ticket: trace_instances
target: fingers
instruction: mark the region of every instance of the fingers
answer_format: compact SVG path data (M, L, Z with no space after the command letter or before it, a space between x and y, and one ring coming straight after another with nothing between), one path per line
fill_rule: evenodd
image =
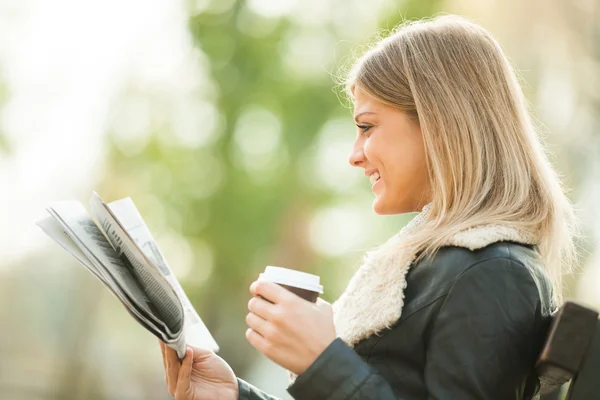
M256 281L251 284L250 288L250 292L255 296L261 296L271 303L277 304L283 301L289 300L295 298L295 295L286 289L275 283L267 281Z
M163 367L165 371L165 382L168 386L167 373L167 365L165 351L164 346L165 346L163 342L159 339L159 342L161 353L163 365Z
M276 313L277 306L268 302L268 301L259 297L252 297L248 303L248 310L253 313L265 320L272 320Z
M191 388L191 374L193 361L194 357L194 353L192 349L188 347L180 369L179 370L175 392L175 400L188 398L188 395Z
M246 330L246 338L249 343L255 348L266 356L268 357L267 350L267 343L265 339L259 334L250 328Z
M165 350L167 361L167 382L169 394L174 397L175 392L177 385L177 380L180 368L181 367L176 351L165 345Z
M246 323L248 327L264 337L267 333L267 326L268 322L264 319L257 315L251 312L251 313L247 314L246 319Z

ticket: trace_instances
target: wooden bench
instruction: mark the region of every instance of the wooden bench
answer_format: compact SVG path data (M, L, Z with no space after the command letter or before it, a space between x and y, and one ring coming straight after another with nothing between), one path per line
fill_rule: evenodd
M546 342L536 364L535 369L540 381L540 392L545 400L553 397L544 397L571 380L566 400L587 400L600 399L600 322L598 318L598 312L573 302L566 302L553 316Z

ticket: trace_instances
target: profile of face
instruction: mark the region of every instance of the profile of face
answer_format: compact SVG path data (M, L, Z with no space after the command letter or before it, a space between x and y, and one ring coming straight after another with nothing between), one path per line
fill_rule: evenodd
M354 87L354 116L357 127L357 135L349 159L351 166L363 168L367 177L369 176L375 198L372 209L379 215L396 214L420 211L422 207L431 201L431 191L427 169L425 151L421 130L418 122L410 118L408 114L381 102L362 90L358 85Z

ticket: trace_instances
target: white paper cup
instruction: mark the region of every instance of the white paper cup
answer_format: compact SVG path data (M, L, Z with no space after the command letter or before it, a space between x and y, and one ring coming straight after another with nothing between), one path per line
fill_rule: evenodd
M258 280L261 281L268 281L276 283L306 300L314 303L323 291L323 287L320 283L320 278L319 276L303 272L274 266L267 266L264 272L260 274Z

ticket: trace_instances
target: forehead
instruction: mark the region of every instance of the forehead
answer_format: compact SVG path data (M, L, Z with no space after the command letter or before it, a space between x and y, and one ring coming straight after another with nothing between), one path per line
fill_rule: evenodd
M354 100L353 104L354 108L354 116L358 116L359 114L368 112L371 113L380 113L385 111L386 106L381 102L370 95L361 90L357 87L354 92Z

